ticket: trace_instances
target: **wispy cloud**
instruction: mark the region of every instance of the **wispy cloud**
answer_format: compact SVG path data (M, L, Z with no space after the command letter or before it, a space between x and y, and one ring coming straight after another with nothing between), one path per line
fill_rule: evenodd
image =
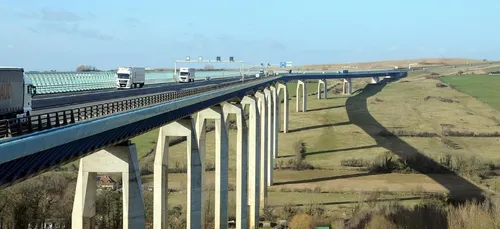
M23 12L19 13L19 16L23 18L40 20L43 21L67 22L78 22L83 20L83 18L77 14L75 13L64 10L59 10L41 9L40 11L34 12Z
M116 38L112 36L104 33L98 30L87 28L83 28L78 24L53 23L39 23L36 27L31 30L38 31L42 31L52 33L62 33L72 35L77 35L82 37L95 39L102 40L112 40Z
M143 24L143 22L136 18L132 17L127 17L122 20L126 21L124 22L131 26L138 26Z
M41 9L41 10L34 12L27 12L19 13L18 16L24 19L30 19L37 22L33 25L26 28L35 33L60 33L79 36L81 37L100 40L112 40L116 38L114 37L94 28L85 28L80 25L80 23L86 20L92 19L96 17L95 15L89 12L83 14L83 16L76 13L64 10Z

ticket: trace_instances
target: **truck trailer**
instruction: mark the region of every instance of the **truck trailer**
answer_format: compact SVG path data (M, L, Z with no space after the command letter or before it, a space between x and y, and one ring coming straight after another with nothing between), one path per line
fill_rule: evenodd
M132 88L143 87L145 83L145 68L133 67L121 67L117 69L116 78L116 84L118 89L125 88L131 89Z
M24 69L16 67L0 67L0 119L23 118L30 116L32 109L32 98L36 93L36 87L32 84L30 79L24 74Z
M194 82L195 76L195 68L181 68L179 69L178 82Z

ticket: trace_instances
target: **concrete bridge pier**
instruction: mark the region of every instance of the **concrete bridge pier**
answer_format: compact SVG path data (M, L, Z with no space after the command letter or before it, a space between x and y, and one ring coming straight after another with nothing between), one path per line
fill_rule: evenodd
M352 83L351 78L345 78L343 81L343 94L346 95L346 94L351 95L352 93Z
M254 97L246 96L242 99L241 104L243 105L243 109L247 106L249 107L248 134L248 146L249 162L248 166L249 170L248 183L248 193L249 215L249 228L253 229L258 228L259 224L259 217L260 203L259 199L260 185L260 171L257 166L261 164L260 159L261 131L260 122L261 120L259 114L257 99Z
M280 102L277 89L275 86L271 86L270 88L272 96L273 101L272 114L272 136L273 140L272 151L272 156L273 160L278 157L278 141L279 123L279 119L280 113L278 108L280 107ZM274 167L274 162L270 164ZM273 183L271 179L271 181L271 186Z
M267 158L268 150L268 131L268 121L267 117L268 115L267 106L268 102L266 99L265 92L258 91L255 95L257 99L258 106L257 106L260 117L260 140L261 138L260 145L260 163L259 167L260 171L260 209L263 209L267 204L267 190L268 156ZM265 89L265 91L269 89Z
M321 90L323 87L323 99L326 99L327 97L327 83L326 79L321 79L318 81L317 98L320 99L321 99L322 95L321 97L322 92L321 94Z
M372 77L371 80L371 84L378 84L380 81L379 77Z
M228 218L228 142L227 130L223 112L221 105L218 105L199 111L196 123L196 130L198 138L198 144L200 155L206 155L206 121L211 119L215 121L215 207L215 228L227 228Z
M204 155L199 153L194 120L189 116L168 124L160 128L154 164L154 197L153 228L158 229L162 229L166 228L168 224L167 219L167 195L168 191L167 180L169 138L175 136L186 137L187 147L187 163L188 167L187 176L187 211L186 209L187 229L202 228L204 194L203 185L204 179Z
M296 96L296 112L299 112L299 98L302 94L302 112L306 112L307 110L307 88L306 81L304 80L299 80L297 81ZM301 93L298 92L300 92L300 88L302 88Z
M275 111L273 110L274 106L274 102L273 93L270 88L266 88L264 91L265 96L267 103L267 131L266 135L267 141L266 168L267 168L266 175L267 173L266 182L265 186L271 186L273 182L273 176L274 154L274 132L273 134L274 127L273 118ZM267 200L267 195L266 198Z
M248 132L244 110L240 104L223 103L224 119L227 127L228 125L228 114L236 114L237 134L236 157L236 165L237 169L236 180L236 229L246 229L248 225L248 186L247 182L248 170Z
M278 83L278 88L277 94L279 103L278 101L277 115L278 113L277 119L278 127L278 131L281 131L281 125L280 127L281 119L281 99L283 98L284 102L283 115L283 132L287 134L289 127L289 95L287 85L283 83ZM283 92L283 97L281 97L281 92Z
M96 180L97 172L104 173L112 173L119 172L122 174L123 214L123 229L145 228L145 212L143 195L136 148L129 140L115 146L102 150L80 159L78 175L72 214L72 228L77 229L88 229L95 228L96 195L97 189Z

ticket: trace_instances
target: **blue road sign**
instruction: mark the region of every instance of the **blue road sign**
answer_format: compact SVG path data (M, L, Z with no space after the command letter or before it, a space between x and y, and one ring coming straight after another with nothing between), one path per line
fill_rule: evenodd
M286 62L280 62L280 67L286 67Z

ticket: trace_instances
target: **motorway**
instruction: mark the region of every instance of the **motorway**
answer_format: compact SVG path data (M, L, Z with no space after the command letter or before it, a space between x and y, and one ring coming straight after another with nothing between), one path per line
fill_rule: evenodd
M115 101L130 99L144 96L172 91L176 91L184 89L220 84L221 83L232 82L242 80L238 75L233 77L229 77L206 80L201 80L190 83L175 83L177 82L170 83L146 85L142 88L130 89L124 89L120 90L116 89L112 89L95 91L88 91L68 93L61 94L41 95L34 97L32 106L34 115L61 110L72 109L69 107L81 107Z

